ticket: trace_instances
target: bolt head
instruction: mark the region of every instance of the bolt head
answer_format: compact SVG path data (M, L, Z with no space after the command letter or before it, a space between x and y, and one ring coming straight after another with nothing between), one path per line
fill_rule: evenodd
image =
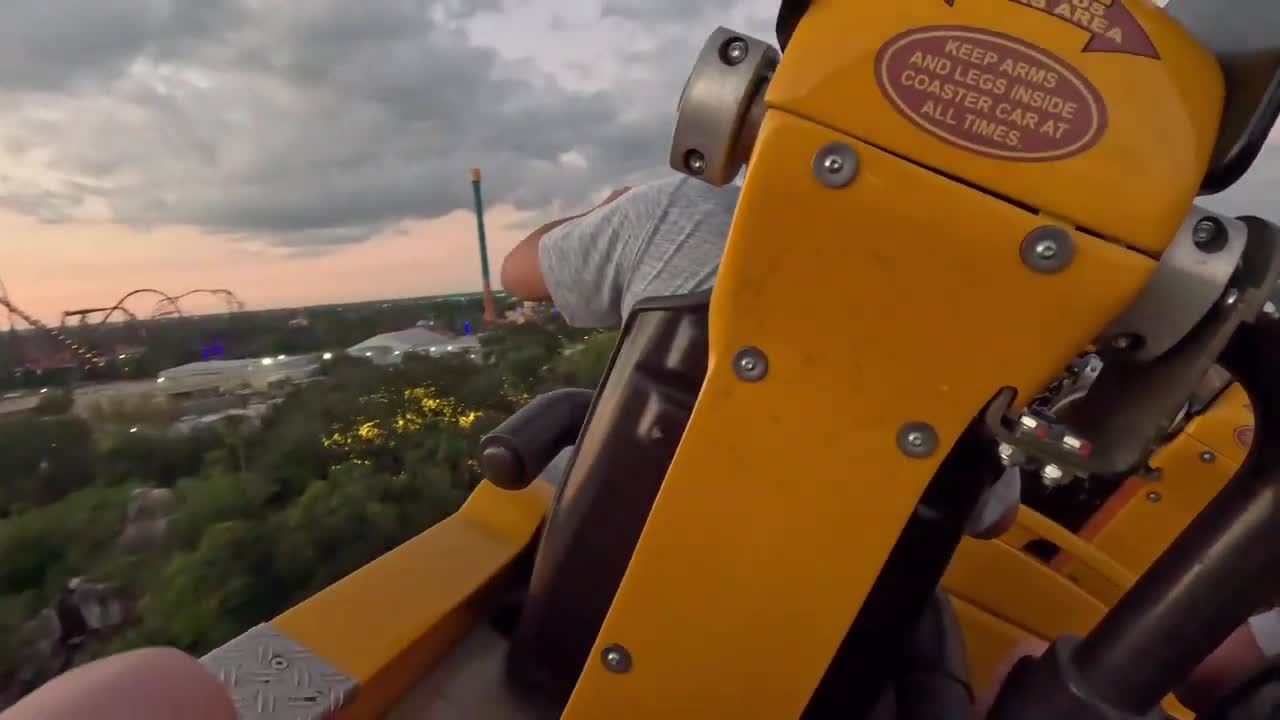
M275 656L270 659L269 663L272 668L278 670L283 670L288 668L289 664L286 658L279 656Z
M689 171L697 175L702 174L706 169L706 158L702 153L696 150L690 150L686 155L686 166Z
M1038 257L1045 260L1049 260L1055 257L1058 251L1057 243L1053 240L1049 239L1043 239L1035 244L1034 251Z
M749 51L747 43L740 39L735 39L727 44L724 49L724 61L731 66L739 64L747 58Z
M1212 219L1206 218L1197 222L1193 229L1193 241L1198 245L1204 244L1216 239L1217 235L1220 230L1220 226L1218 222Z
M1041 477L1042 481L1047 487L1054 488L1060 487L1066 484L1068 479L1064 470L1060 467L1054 464L1048 464L1043 467L1041 471Z
M900 451L909 457L919 459L931 456L938 447L939 439L935 429L927 423L915 421L907 423L900 427L895 437L895 441Z
M623 673L628 672L631 667L632 661L630 654L625 648L620 645L613 644L606 647L601 654L601 660L608 671L616 673Z
M1211 451L1205 451L1200 454L1199 458L1201 462L1206 464L1213 463L1216 459L1216 454Z
M1162 499L1162 494L1157 491L1151 491L1146 494L1146 498L1148 502L1155 503L1159 503Z
M834 175L840 173L844 168L844 163L843 159L836 155L828 155L823 161L823 168L829 173Z
M1280 307L1277 306L1275 302L1267 301L1263 304L1262 313L1269 319L1275 319L1280 318Z
M748 382L758 382L764 379L768 371L768 359L760 349L753 347L742 347L735 355L733 359L734 372L740 380Z
M1223 296L1221 302L1224 307L1230 307L1236 304L1240 297L1240 292L1236 289L1232 288L1227 290Z
M1119 350L1123 350L1127 349L1133 345L1133 338L1128 335L1119 335L1113 339L1112 346Z

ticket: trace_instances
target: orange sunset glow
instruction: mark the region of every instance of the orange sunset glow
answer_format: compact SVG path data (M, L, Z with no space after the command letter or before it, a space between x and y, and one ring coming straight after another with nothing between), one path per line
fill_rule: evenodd
M395 229L361 243L304 253L274 247L257 240L215 236L192 228L168 227L145 230L114 224L65 223L52 224L0 212L0 276L17 306L48 322L56 322L64 309L110 305L133 288L152 287L174 294L195 288L228 288L237 294L249 309L302 306L338 302L479 291L481 278L474 213L460 210L434 220L404 222ZM531 216L504 205L486 210L486 229L494 283L502 257L533 226ZM190 299L189 312L218 311L217 300Z

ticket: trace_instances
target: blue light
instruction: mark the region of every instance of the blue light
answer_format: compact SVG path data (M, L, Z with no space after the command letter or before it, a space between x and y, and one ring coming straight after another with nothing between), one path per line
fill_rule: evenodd
M470 336L471 332L471 325L469 321L464 321L464 335Z

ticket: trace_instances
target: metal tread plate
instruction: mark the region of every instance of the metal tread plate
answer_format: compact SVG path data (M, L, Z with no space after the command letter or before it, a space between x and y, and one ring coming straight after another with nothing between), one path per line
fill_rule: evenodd
M358 682L291 638L265 624L254 627L200 660L228 688L241 720L326 720L353 698L358 688Z

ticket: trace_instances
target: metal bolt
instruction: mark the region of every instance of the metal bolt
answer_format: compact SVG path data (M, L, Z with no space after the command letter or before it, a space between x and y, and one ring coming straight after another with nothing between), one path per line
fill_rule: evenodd
M766 377L768 370L768 361L766 356L759 348L748 346L742 348L735 353L733 364L735 373L738 378L746 382L758 382Z
M1077 437L1070 435L1065 435L1062 439L1062 444L1067 447L1073 450L1081 450L1084 445L1084 441Z
M938 444L938 436L936 431L929 423L917 422L908 422L901 427L897 434L897 445L902 452L909 457L916 458L925 458L931 455L936 451Z
M1262 314L1269 319L1275 320L1276 319L1280 319L1280 308L1272 301L1266 301L1263 306L1262 310Z
M1211 451L1205 451L1199 454L1199 458L1202 463L1209 464L1215 462L1216 458L1216 454Z
M1057 487L1064 484L1065 476L1064 470L1060 467L1054 464L1049 464L1042 467L1041 475L1043 482L1050 487Z
M685 166L693 175L700 175L704 173L706 169L706 158L699 150L689 150L685 155Z
M858 160L853 148L842 142L832 142L820 148L814 156L812 164L815 175L819 182L830 188L837 189L846 186L854 180L858 170Z
M1222 243L1225 228L1220 221L1215 218L1203 218L1195 224L1192 233L1193 242L1201 251L1209 253L1217 252L1225 247L1225 243Z
M724 45L722 53L722 58L725 63L731 66L735 66L741 63L747 58L749 52L749 48L746 42L739 38L734 38Z
M1221 300L1221 305L1228 308L1234 306L1240 297L1240 293L1237 289L1231 288L1225 292Z
M1024 264L1034 271L1047 274L1059 273L1071 264L1074 254L1074 244L1070 233L1062 227L1050 225L1034 228L1024 239L1020 248L1020 254Z
M1157 491L1151 491L1146 494L1146 498L1149 502L1154 503L1159 503L1162 499L1162 494Z
M1115 336L1111 343L1114 348L1120 350L1127 350L1134 346L1136 339L1133 335L1127 334Z
M1028 429L1033 430L1039 427L1039 421L1031 415L1024 414L1019 419L1019 423L1024 427Z
M601 660L607 670L614 673L625 673L629 671L632 665L632 659L628 650L622 646L617 644L610 644L604 648L601 654Z
M273 656L269 662L270 667L276 670L283 670L288 668L289 664L286 658L279 656Z
M1020 465L1025 459L1025 454L1017 448L1007 443L1001 443L998 449L998 453L1004 466L1009 467Z

